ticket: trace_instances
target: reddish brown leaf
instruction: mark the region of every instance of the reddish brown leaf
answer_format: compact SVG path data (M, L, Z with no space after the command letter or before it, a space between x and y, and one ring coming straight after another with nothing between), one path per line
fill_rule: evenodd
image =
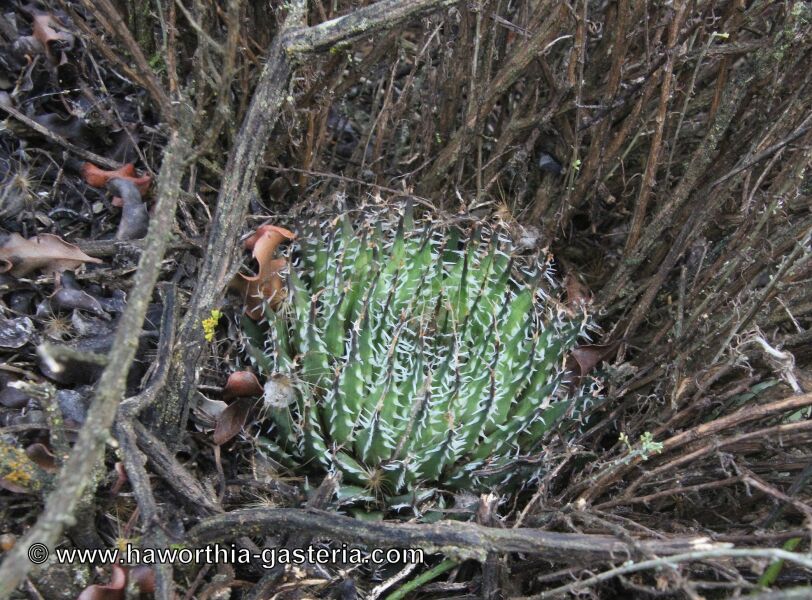
M268 224L258 227L256 231L244 241L244 247L249 250L254 250L254 258L257 258L257 251L256 247L257 243L263 240L268 240L268 250L272 253L280 243L286 239L291 240L295 238L295 234L288 229Z
M136 176L134 164L128 163L116 170L104 170L89 162L82 163L82 175L85 181L91 186L100 188L105 186L110 179L118 177L123 178L131 178Z
M255 374L249 371L238 371L230 374L224 388L223 395L224 399L230 399L240 397L258 396L263 394L263 388L260 384Z
M147 175L137 176L133 163L128 163L116 170L110 171L103 170L89 162L82 163L82 175L87 184L93 187L104 188L111 179L118 178L132 182L137 188L142 197L147 193L151 183L151 176Z
M97 584L88 586L78 597L77 600L123 600L125 597L125 591L127 576L126 570L118 565L113 565L112 570L113 570L110 583L106 585L101 585Z
M35 238L26 239L16 233L4 235L0 234L0 262L9 264L11 268L0 268L0 272L8 271L12 276L19 277L24 276L36 270L40 269L50 274L76 268L85 262L102 263L99 259L88 256L77 247L52 234L41 234Z
M245 307L245 315L254 320L262 319L264 303L268 302L272 308L276 308L283 302L286 292L283 278L280 273L286 263L284 258L269 260L260 275L251 277L240 274L235 286L243 296Z
M220 415L217 420L213 436L215 444L222 445L237 435L241 430L245 423L250 410L256 402L256 399L246 398L240 398L228 406Z
M246 248L252 250L252 255L258 266L258 274L254 276L247 276L240 274L235 286L242 293L244 298L246 315L255 320L261 319L262 313L263 301L268 301L273 308L279 307L285 296L284 281L280 273L286 263L285 259L279 258L274 258L275 251L282 242L294 239L296 234L286 229L271 225L263 225L251 236L243 242Z

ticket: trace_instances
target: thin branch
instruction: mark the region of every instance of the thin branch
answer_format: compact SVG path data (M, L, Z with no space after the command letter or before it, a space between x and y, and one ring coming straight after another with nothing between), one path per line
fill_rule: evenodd
M46 138L52 142L58 144L72 153L88 161L111 170L115 170L120 168L122 164L99 155L79 147L73 144L63 137L54 133L42 125L31 119L13 107L7 104L0 103L0 109L4 110L17 120Z
M84 7L94 15L108 32L120 40L134 61L137 68L129 70L135 77L149 92L153 99L160 108L163 117L171 122L175 116L169 97L151 68L140 46L132 35L115 6L108 0L81 0ZM98 47L105 47L103 43Z
M119 407L117 420L114 428L116 437L120 445L122 458L133 493L137 501L146 543L151 547L168 547L169 541L163 529L159 525L160 514L150 483L149 475L145 467L146 457L138 447L132 419L151 402L157 398L157 392L164 387L169 361L169 355L173 345L176 314L175 291L173 283L165 288L163 300L163 312L156 361L158 365L157 370L153 372L149 385L138 396L125 400ZM170 600L174 598L173 571L171 563L160 563L154 566L156 583L155 596L160 600Z
M660 153L664 130L667 118L667 111L671 93L671 88L674 66L674 54L676 45L687 3L683 1L678 4L669 29L668 44L666 51L666 61L663 71L660 97L655 120L656 125L650 146L646 167L635 206L629 234L626 243L626 250L627 254L635 246L641 235L647 210L649 197L655 184L655 177L660 161Z
M794 396L774 402L759 405L747 406L734 413L697 426L671 437L663 442L663 452L675 449L693 441L709 437L723 431L729 431L739 425L777 414L788 414L793 411L812 405L812 392L804 395ZM579 499L586 502L598 497L612 482L617 481L643 460L641 456L635 456L630 460L611 465L606 471L580 484L583 491ZM627 498L636 487L636 484L632 484L625 492ZM644 477L650 476L658 470L647 470ZM798 424L789 424L793 426Z
M541 600L558 596L582 589L613 578L620 575L665 567L670 567L674 568L681 563L714 558L763 558L790 561L806 568L812 571L812 558L805 554L776 549L720 549L716 550L705 550L658 558L625 565L608 570L595 576L535 595L515 598L515 600Z
M457 0L415 0L408 2L401 0L381 0L340 17L310 27L297 29L288 33L285 45L285 50L289 57L328 50L338 44L347 43L365 35L370 35L382 29L396 26L405 21L430 12L442 7L457 4Z
M260 536L280 531L308 531L314 534L348 542L356 542L375 546L421 548L428 553L441 553L452 559L485 561L489 552L504 553L518 552L543 556L550 560L584 563L640 554L634 546L614 536L606 535L549 532L530 528L499 529L468 523L446 521L430 524L368 522L334 513L311 509L253 508L234 511L205 518L188 532L186 544L198 546L241 536ZM660 555L680 554L690 551L727 547L716 544L703 537L638 540L636 544L642 550Z
M180 0L175 0L175 3L188 22L198 35L200 39L208 44L219 54L224 55L225 51L221 44L214 40L196 20L193 16ZM231 6L229 6L229 11L231 11ZM230 23L228 27L232 27Z
M810 130L812 118L812 113L804 119L804 120L794 131L782 140L770 146L755 156L736 167L725 175L714 181L711 186L713 188L726 181L740 172L747 169L768 157L794 141Z

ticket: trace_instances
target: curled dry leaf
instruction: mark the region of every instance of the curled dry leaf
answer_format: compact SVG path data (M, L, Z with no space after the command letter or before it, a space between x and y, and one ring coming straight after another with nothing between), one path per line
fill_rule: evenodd
M99 188L105 187L111 179L119 178L133 183L143 197L146 194L150 186L152 177L148 175L137 176L133 163L128 163L116 170L109 171L101 169L89 162L84 162L81 168L83 178L88 185Z
M238 371L230 374L224 388L223 395L224 399L230 399L240 397L257 396L262 395L263 389L258 380L255 374L249 371Z
M286 229L271 225L263 225L258 228L255 233L243 242L246 248L252 251L252 255L258 265L258 274L254 276L239 275L236 286L243 295L245 304L245 313L250 319L259 320L262 316L263 302L267 300L274 309L284 300L285 295L284 282L281 272L286 264L286 260L282 258L274 258L275 251L282 242L294 239L296 234Z
M538 164L539 168L543 171L551 173L555 175L561 175L564 171L563 165L551 155L545 152L542 152L539 157Z
M57 402L59 406L66 423L82 424L85 421L89 403L89 392L85 391L89 388L78 388L82 391L67 389L61 389L57 391Z
M78 309L83 310L100 317L109 319L109 315L104 310L98 300L89 294L79 289L73 289L65 287L59 287L49 298L49 302L51 307L58 310L69 310Z
M32 35L18 37L13 43L11 47L13 54L19 57L32 57L45 54L45 47Z
M85 262L102 263L100 259L91 257L83 252L76 246L65 241L53 234L41 234L35 238L26 239L16 233L6 234L0 234L0 272L7 272L16 277L22 277L36 270L42 270L48 274L76 268Z
M268 189L268 193L271 198L276 201L282 201L291 189L290 182L285 178L280 176L274 179L271 183Z
M28 457L43 469L51 473L55 473L58 469L55 456L48 447L41 443L37 442L30 445L25 450Z
M125 569L118 565L112 565L112 575L109 584L103 585L97 584L88 586L78 597L77 600L123 600L125 597L125 591L127 576Z
M253 250L255 259L257 259L257 253L274 252L276 248L280 244L285 240L291 240L295 238L295 234L289 230L284 228L272 225L262 225L250 236L244 242L244 247L249 250Z
M136 184L131 180L117 177L112 179L108 182L108 189L117 196L114 200L119 200L122 208L122 217L115 238L123 241L143 238L147 232L149 219L146 206L142 200L141 194Z
M238 434L241 430L245 423L250 410L257 400L250 398L239 398L225 409L217 419L213 436L214 443L218 445L223 445Z
M32 34L42 45L50 51L60 51L72 49L75 39L73 35L65 30L56 20L51 14L42 14L33 17L33 29Z
M570 370L574 370L579 377L583 377L591 371L603 360L618 348L619 343L615 342L607 345L583 345L573 349L568 360Z
M91 130L83 120L75 115L65 116L55 113L44 113L31 117L34 121L46 128L56 135L80 144L86 144L90 142L92 138Z
M202 420L208 420L212 422L218 418L227 407L227 403L221 400L213 400L203 397L198 401L197 409L202 413L206 413L202 416Z

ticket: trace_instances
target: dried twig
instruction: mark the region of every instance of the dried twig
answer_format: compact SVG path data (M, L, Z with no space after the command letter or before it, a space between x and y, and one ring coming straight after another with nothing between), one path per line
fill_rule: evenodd
M766 558L776 560L786 560L812 570L812 560L808 555L776 549L720 549L716 550L704 550L664 557L628 564L605 571L595 576L531 596L519 597L515 600L542 600L546 598L558 597L576 590L583 589L624 574L666 567L674 568L681 563L716 558Z
M617 556L634 556L638 554L635 548L614 536L558 533L525 528L501 529L480 526L474 524L445 521L434 524L411 524L362 521L337 514L314 510L256 508L238 510L206 518L188 532L186 542L191 545L201 545L229 539L240 535L259 536L281 529L289 531L305 530L338 540L388 547L421 548L428 552L438 552L459 560L473 559L485 561L489 552L500 553L517 552L542 555L551 560L570 562L600 561ZM662 555L681 554L687 550L704 549L716 546L705 537L637 540L640 548Z
M113 170L119 169L122 165L121 164L79 147L73 144L63 137L54 133L45 127L23 114L12 106L0 102L0 109L4 110L13 117L31 129L72 153L93 163L107 168Z

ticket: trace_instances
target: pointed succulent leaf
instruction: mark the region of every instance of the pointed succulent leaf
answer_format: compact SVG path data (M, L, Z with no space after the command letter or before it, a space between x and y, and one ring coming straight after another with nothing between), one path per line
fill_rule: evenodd
M287 299L283 306L268 310L266 324L244 324L251 358L264 375L283 374L295 383L295 401L266 410L274 424L266 451L281 465L300 464L328 472L340 471L348 483L363 487L376 499L417 493L417 489L479 487L501 484L510 479L512 460L537 450L546 433L565 416L577 413L582 394L565 380L564 358L577 342L585 323L575 321L542 291L552 280L547 262L514 255L509 237L500 229L482 225L469 231L414 219L410 206L397 221L385 216L356 225L347 217L305 227L290 253Z

